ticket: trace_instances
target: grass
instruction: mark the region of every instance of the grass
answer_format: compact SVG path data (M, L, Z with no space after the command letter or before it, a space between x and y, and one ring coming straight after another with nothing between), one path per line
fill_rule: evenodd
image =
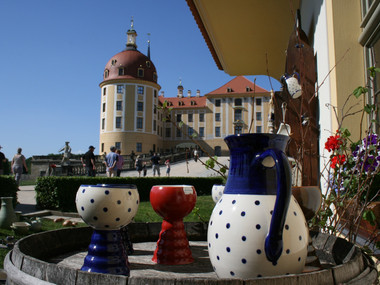
M196 204L193 211L187 216L184 219L185 222L189 222L208 221L211 215L213 209L215 205L213 201L211 196L198 196ZM141 202L137 213L134 219L135 222L162 222L162 217L157 214L153 209L150 202Z
M205 222L209 220L210 217L215 204L214 203L211 196L198 196L195 208L188 216L184 218L184 222L196 222L201 221ZM162 217L155 213L149 202L141 202L136 216L135 217L134 222L162 222ZM16 233L11 229L0 229L0 240L2 244L6 244L6 238L10 236L14 237L14 242L26 236L31 234L31 231L27 234L23 235L14 234ZM62 223L56 223L49 219L41 219L42 227L42 231L53 230L63 228ZM0 268L3 268L3 261L6 255L11 249L0 248ZM86 226L86 223L79 223L76 227L82 226Z

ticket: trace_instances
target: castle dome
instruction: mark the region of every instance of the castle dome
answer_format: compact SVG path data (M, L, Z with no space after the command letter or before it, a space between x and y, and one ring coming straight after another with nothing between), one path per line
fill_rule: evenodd
M103 82L112 80L121 79L138 79L152 82L157 83L157 76L156 69L153 63L150 58L140 52L136 49L127 48L127 49L113 56L106 64L103 76Z
M127 32L127 42L125 50L113 56L106 64L103 76L103 83L109 81L113 80L128 79L138 79L152 82L157 83L157 76L156 69L154 65L150 59L150 43L148 40L148 56L145 55L138 51L136 41L137 33L134 29L133 24L133 18L131 24L131 28Z

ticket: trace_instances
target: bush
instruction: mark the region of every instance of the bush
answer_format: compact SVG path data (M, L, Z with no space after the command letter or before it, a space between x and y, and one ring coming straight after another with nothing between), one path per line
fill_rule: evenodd
M17 195L18 187L16 183L14 178L10 176L8 176L2 175L4 176L0 176L0 197L13 197L13 207L15 207L17 203Z
M198 196L210 195L213 184L222 184L224 181L222 177L208 177L204 178L188 177L147 177L143 178L133 177L116 177L112 178L104 177L41 177L37 179L37 183L35 188L36 196L37 208L44 209L67 211L76 211L75 198L78 188L82 185L111 184L133 184L137 186L141 201L149 201L150 189L155 185L192 185L195 187Z

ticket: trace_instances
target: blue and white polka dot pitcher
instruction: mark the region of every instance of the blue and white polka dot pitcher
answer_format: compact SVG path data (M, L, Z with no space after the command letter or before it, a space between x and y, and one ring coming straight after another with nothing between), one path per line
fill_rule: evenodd
M230 164L229 173L223 196L216 205L210 218L208 230L208 249L211 262L216 273L221 278L254 278L266 276L301 273L304 268L307 255L308 233L306 222L301 209L291 194L291 170L287 157L284 152L289 138L288 136L272 134L243 134L225 137L225 140L230 150Z

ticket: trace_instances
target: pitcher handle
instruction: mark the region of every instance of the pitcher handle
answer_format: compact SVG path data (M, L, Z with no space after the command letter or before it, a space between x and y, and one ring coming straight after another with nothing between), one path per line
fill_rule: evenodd
M265 252L268 260L275 264L281 255L283 248L283 230L291 197L291 171L289 162L287 160L287 156L281 151L273 149L268 149L263 152L255 162L260 162L269 156L274 159L275 163L277 178L277 192L276 199L271 221L269 232L265 240Z

